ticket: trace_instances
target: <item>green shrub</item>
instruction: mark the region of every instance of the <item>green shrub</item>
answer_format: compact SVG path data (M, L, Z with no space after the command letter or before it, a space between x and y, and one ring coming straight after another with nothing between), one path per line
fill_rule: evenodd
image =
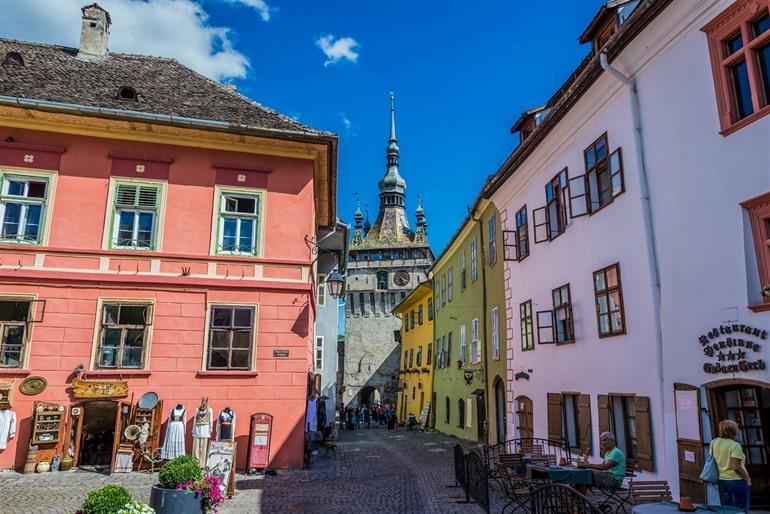
M82 506L81 510L82 514L114 514L132 500L131 496L128 490L121 485L115 484L110 484L90 492L87 496Z
M159 472L159 487L166 489L175 489L178 484L190 481L198 481L202 480L202 472L199 464L197 460L191 456L184 455L165 463L161 468Z

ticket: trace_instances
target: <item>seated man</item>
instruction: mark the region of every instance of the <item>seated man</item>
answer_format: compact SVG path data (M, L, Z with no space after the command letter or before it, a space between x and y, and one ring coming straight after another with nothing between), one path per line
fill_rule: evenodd
M581 467L585 467L605 472L606 473L596 473L595 477L598 487L616 487L621 485L625 476L626 466L626 458L623 452L616 445L616 440L614 434L610 432L605 432L600 435L600 448L603 454L603 462L599 464L584 463Z

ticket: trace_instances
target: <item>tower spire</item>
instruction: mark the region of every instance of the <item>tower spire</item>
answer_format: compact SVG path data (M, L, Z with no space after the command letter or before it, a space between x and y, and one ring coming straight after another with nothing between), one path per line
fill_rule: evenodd
M379 183L380 193L380 210L389 207L399 208L403 209L406 184L404 180L399 173L399 148L397 142L395 128L395 96L393 91L389 91L390 109L390 132L386 152L386 173Z
M395 109L394 105L395 97L394 93L392 90L389 92L390 102L390 136L389 141L396 142L395 119Z

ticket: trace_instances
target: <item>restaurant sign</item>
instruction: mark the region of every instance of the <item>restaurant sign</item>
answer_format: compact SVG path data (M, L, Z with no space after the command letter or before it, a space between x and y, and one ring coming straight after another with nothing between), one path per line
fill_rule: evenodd
M765 340L769 337L767 331L740 324L730 324L711 329L707 334L699 336L698 340L702 347L705 355L710 358L716 358L716 362L708 362L703 364L703 369L706 373L717 374L727 374L750 371L757 371L766 369L766 363L761 359L752 360L761 349L761 345L755 341L759 339Z

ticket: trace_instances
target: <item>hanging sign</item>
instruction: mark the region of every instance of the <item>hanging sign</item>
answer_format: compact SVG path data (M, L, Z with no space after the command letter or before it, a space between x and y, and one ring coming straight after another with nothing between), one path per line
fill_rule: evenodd
M704 335L699 336L698 340L701 345L705 356L716 359L716 362L704 362L703 369L706 373L715 374L729 374L742 372L766 370L766 364L764 360L756 358L762 347L756 340L766 340L768 336L768 331L741 324L731 324L712 329Z

